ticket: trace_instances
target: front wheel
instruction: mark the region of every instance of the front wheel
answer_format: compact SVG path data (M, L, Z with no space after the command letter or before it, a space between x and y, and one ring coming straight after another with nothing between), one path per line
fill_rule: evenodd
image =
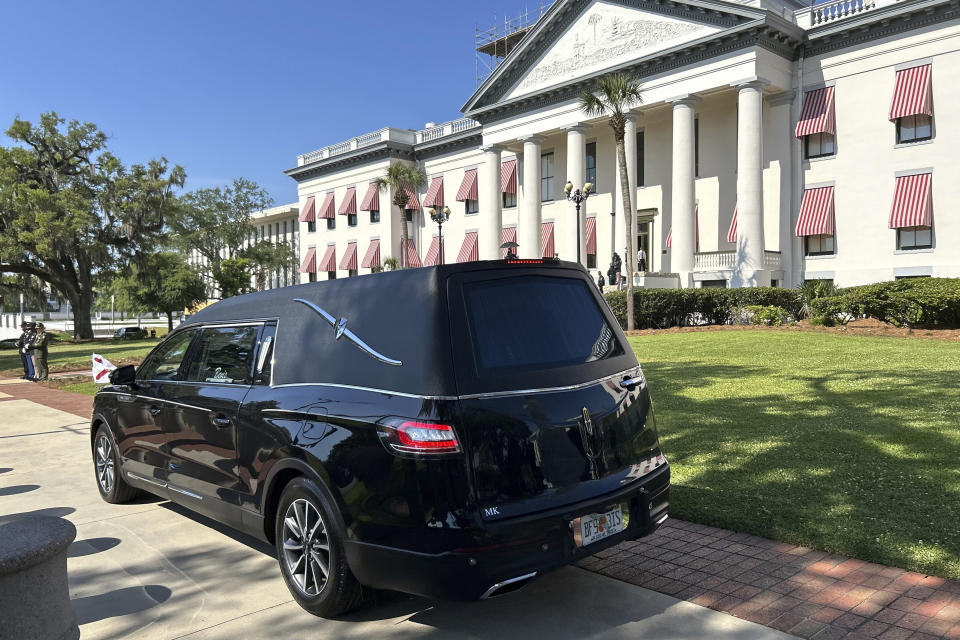
M306 478L297 478L290 482L283 491L276 514L275 531L277 554L282 574L293 597L306 611L321 617L333 617L341 615L357 607L362 602L362 588L348 567L341 539L332 526L333 520L331 505L315 482Z
M109 503L118 504L127 502L134 498L139 493L137 489L127 484L120 471L119 457L111 431L106 425L100 425L95 437L93 454L97 486L103 499Z

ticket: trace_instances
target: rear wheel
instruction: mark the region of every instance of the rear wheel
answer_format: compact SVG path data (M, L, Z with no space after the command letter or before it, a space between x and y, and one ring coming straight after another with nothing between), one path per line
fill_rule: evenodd
M341 539L333 527L333 507L313 480L297 477L286 486L281 496L276 514L275 531L277 554L282 574L293 597L308 612L321 617L335 617L356 608L362 601L362 588L348 567Z
M120 471L120 464L116 446L110 429L105 425L101 425L96 434L93 455L97 486L103 499L107 502L117 504L127 502L136 497L139 491L125 482Z

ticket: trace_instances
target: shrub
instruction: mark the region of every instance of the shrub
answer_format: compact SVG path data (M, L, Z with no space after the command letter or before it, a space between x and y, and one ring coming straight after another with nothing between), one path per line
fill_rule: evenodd
M780 326L789 321L789 315L783 308L776 306L767 306L751 305L744 308L749 318L750 323L755 325L776 326Z
M836 295L812 300L811 306L816 316L826 321L830 319L844 323L855 317L870 317L899 326L926 328L960 328L960 279L932 278L918 278L880 283L838 290Z

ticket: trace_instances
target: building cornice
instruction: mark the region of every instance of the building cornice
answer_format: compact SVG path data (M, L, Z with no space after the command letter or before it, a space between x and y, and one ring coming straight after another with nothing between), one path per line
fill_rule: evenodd
M414 149L414 160L424 160L446 154L471 148L479 148L482 144L482 131L478 127L461 133L447 136L416 145Z
M386 142L339 155L329 159L322 160L285 170L284 173L299 182L331 173L351 167L381 160L389 159L414 160L413 146L394 142Z

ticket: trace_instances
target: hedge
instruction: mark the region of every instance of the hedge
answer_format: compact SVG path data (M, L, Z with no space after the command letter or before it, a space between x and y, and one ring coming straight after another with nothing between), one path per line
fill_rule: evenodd
M798 317L804 301L799 291L773 287L727 289L719 288L687 289L634 289L634 316L636 329L663 328L696 324L727 324L740 316L740 309L750 306L780 307L793 317ZM605 294L606 299L621 325L625 327L626 290L619 290Z
M817 299L811 302L813 315L826 324L843 323L855 318L870 317L899 326L943 329L960 328L960 279L936 278L912 278L842 289L836 295Z

